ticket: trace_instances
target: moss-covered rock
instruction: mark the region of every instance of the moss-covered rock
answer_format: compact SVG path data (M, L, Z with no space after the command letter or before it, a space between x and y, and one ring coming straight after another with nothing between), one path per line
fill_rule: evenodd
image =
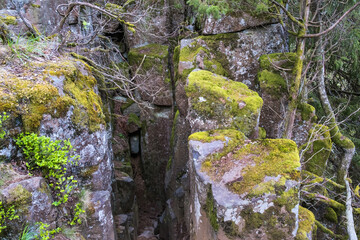
M305 164L305 168L306 170L319 176L322 176L325 170L327 161L330 155L332 147L332 143L329 128L323 125L315 125L309 132L308 142L302 146L304 152L303 155L304 158L303 161Z
M266 70L273 72L278 73L282 70L286 70L290 73L294 67L295 62L297 57L295 53L287 52L289 53L275 53L264 55L261 56L259 60L261 69Z
M216 234L223 232L230 238L248 239L254 237L261 239L290 239L295 236L299 198L300 163L296 144L292 140L282 139L247 140L240 131L226 129L194 133L189 138L189 147L191 162L190 174L194 175L194 183L192 189L194 203L194 228L206 228L207 222ZM208 219L206 220L199 214L197 205L202 206ZM208 208L209 205L211 210L216 209L216 214ZM208 239L214 239L209 234ZM212 196L208 197L210 192Z
M249 136L254 132L258 125L258 120L262 104L262 100L257 93L252 91L243 83L235 82L207 71L200 70L198 71L193 71L188 78L188 84L185 90L190 102L190 112L189 116L192 120L190 122L194 130L204 130L217 128L232 127L241 131L246 135Z
M87 128L93 132L99 130L101 125L105 124L102 108L102 102L97 92L97 81L91 74L91 69L85 64L80 61L65 60L56 62L38 63L32 63L32 70L29 69L23 74L25 79L19 78L7 72L1 72L0 99L0 112L10 112L16 116L21 116L24 128L28 132L37 131L44 114L49 114L55 117L61 117L65 115L71 105L73 105L74 109L72 117L74 123L80 128Z
M299 209L299 226L297 234L295 238L296 240L300 240L315 239L315 238L317 227L315 223L315 217L313 213L309 210L300 206Z
M228 77L235 81L242 82L252 89L257 89L256 76L259 69L259 64L258 60L261 55L273 52L279 52L284 51L284 43L279 25L270 25L255 30L251 29L236 33L232 32L213 35L202 36L192 39L182 39L180 47L178 70L179 74L178 79L185 81L187 76L193 69L197 68L210 71L214 73ZM270 45L269 42L275 43Z
M258 73L258 79L260 86L261 90L266 92L276 98L280 98L287 94L287 87L285 79L279 74L271 72L267 70L264 70Z

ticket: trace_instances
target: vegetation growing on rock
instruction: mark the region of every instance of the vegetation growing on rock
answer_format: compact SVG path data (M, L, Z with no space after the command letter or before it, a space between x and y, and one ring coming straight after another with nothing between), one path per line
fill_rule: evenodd
M197 71L193 71L188 78L188 84L185 89L187 95L190 99L191 107L202 120L214 120L218 122L220 127L232 127L243 132L245 135L249 136L254 130L256 128L258 119L263 102L256 92L250 91L245 84L239 82L235 82L207 71L201 70Z

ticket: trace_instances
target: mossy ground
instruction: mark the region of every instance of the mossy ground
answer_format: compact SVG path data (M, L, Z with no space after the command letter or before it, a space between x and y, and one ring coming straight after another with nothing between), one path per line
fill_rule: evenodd
M249 90L245 84L229 80L225 78L204 70L197 71L193 71L188 77L188 84L185 89L187 96L191 99L190 101L192 109L202 118L206 120L215 120L219 123L219 127L226 124L231 118L231 123L228 127L232 127L243 132L247 136L251 134L255 128L260 110L262 106L263 102L256 92Z

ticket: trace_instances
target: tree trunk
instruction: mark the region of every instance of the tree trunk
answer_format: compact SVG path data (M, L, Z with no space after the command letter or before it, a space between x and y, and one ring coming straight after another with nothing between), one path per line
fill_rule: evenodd
M306 39L301 37L306 34L308 23L310 11L310 6L311 0L303 0L302 3L302 9L301 7L302 14L301 14L303 22L301 28L298 33L298 40L296 53L297 57L294 68L293 73L295 77L294 81L290 89L290 96L291 98L288 106L286 119L285 120L285 131L283 135L286 138L291 139L296 115L297 106L299 102L300 93L300 89L302 78L303 64L305 56L305 47Z

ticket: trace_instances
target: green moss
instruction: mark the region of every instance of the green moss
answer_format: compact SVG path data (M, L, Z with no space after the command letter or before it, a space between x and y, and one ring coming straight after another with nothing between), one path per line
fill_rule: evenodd
M326 184L328 188L332 188L334 187L340 189L345 190L345 186L339 184L330 179L326 178L320 177L308 171L304 170L301 171L302 178L304 181L306 180L305 184L310 184L310 185L318 183L326 183Z
M275 200L275 203L280 206L285 206L287 211L290 212L299 202L298 193L298 189L292 188L290 190L286 191L282 191L281 195ZM285 182L282 186L284 187L285 190ZM278 194L280 194L279 192Z
M209 143L218 140L226 142L228 138L230 141L234 141L237 143L242 142L245 138L245 137L241 132L231 129L226 129L222 130L213 130L201 132L197 132L190 135L188 139L190 140L199 141L205 143L205 142Z
M74 103L72 99L67 96L60 96L56 87L47 82L37 82L30 80L19 79L10 75L1 80L0 92L5 93L0 95L0 112L13 112L15 116L21 115L22 121L23 119L24 130L28 132L36 131L40 125L43 114L50 114L54 117L58 117L64 115L67 111L70 105Z
M306 103L301 103L298 107L301 113L302 120L307 121L311 120L313 122L317 121L316 120L315 108L311 105Z
M341 212L345 211L346 209L345 205L327 197L323 196L318 196L318 194L316 193L309 193L311 194L306 194L306 197L310 199L315 199L319 201L324 203L330 207L331 207Z
M31 6L34 8L41 8L41 6L40 5L31 3Z
M264 176L273 176L275 177L280 175L287 179L299 180L299 171L297 170L300 166L300 164L297 147L293 141L286 139L267 139L265 140L258 140L243 146L238 150L234 152L234 158L239 159L248 159L249 162L253 162L255 164L250 164L242 171L242 180L232 183L229 187L231 190L239 194L250 192L254 187L263 182Z
M171 135L170 142L170 149L173 149L174 145L175 136L176 126L180 113L179 111L176 111L176 113L173 120Z
M202 54L207 54L209 51L205 48L198 45L197 45L195 41L194 43L181 49L180 52L179 57L179 61L186 62L192 62L194 61L196 56L201 53Z
M13 206L17 209L17 213L20 215L27 214L29 210L28 207L31 202L32 196L32 194L21 185L19 183L16 187L10 190L9 195L6 199L6 203Z
M123 113L127 108L128 108L134 103L136 103L134 101L129 98L128 98L125 103L122 103L121 105L121 109Z
M187 96L192 99L190 101L192 109L202 118L216 120L222 125L229 127L233 127L241 131L248 136L253 132L257 123L257 119L263 102L256 92L249 90L245 84L229 80L225 78L204 70L197 71L193 71L188 77L189 82L185 89ZM230 118L231 120L230 126L228 122L227 122Z
M334 210L333 208L329 207L328 207L325 212L325 213L324 217L328 220L332 222L337 224L338 222L338 218L337 214Z
M336 234L332 231L319 222L320 221L315 220L316 225L318 228L318 229L324 233L328 234L335 239L347 239L347 236L338 235Z
M326 167L326 163L329 157L332 147L332 143L329 128L323 125L316 124L309 132L309 136L308 141L303 147L304 151L303 157L304 155L305 168L306 170L319 176L322 176L324 172Z
M91 74L91 68L86 64L79 60L75 61L65 61L52 64L46 66L46 72L50 75L59 76L65 76L64 87L64 92L70 96L73 100L74 110L72 120L79 128L89 128L90 132L94 132L100 129L100 125L105 125L105 116L102 109L103 105L100 96L95 93L94 89L97 83L96 79ZM77 65L83 67L86 72L78 70Z
M262 55L259 60L260 62L260 67L264 70L266 70L276 72L280 72L280 71L277 67L288 69L290 70L293 69L296 61L297 56L296 53L272 53L274 54Z
M132 123L138 126L139 127L141 127L141 123L142 124L138 116L134 113L130 113L128 117L128 123Z
M309 239L308 236L308 235L312 236L317 233L316 232L315 217L313 213L309 210L300 206L299 209L299 226L297 234L295 238L295 240L305 240Z
M207 196L205 208L207 215L210 221L210 223L212 227L215 231L218 231L219 227L218 221L217 218L217 214L216 207L214 203L214 199L212 191L211 184L207 193Z
M263 127L259 127L259 138L261 139L265 139L266 137L266 131Z
M282 97L286 92L287 94L287 87L285 79L280 75L276 73L271 72L267 70L264 70L258 73L258 79L260 86L261 90L266 92L274 97L278 98Z
M0 20L4 22L7 25L17 25L18 23L16 17L6 14L5 13L5 17L0 17Z

